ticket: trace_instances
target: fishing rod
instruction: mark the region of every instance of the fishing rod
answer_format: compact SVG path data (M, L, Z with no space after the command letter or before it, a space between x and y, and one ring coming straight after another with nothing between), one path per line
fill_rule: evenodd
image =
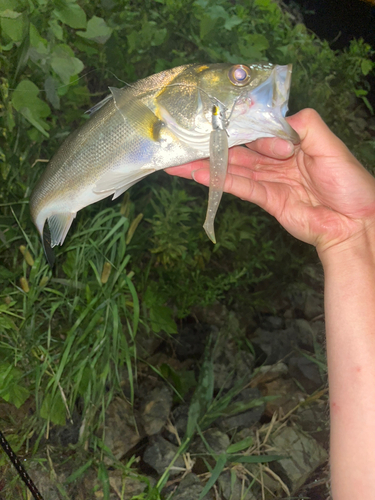
M28 474L20 461L16 455L13 451L10 445L1 431L0 432L0 444L4 451L8 456L13 465L23 481L33 496L35 500L44 500L42 496L32 480Z

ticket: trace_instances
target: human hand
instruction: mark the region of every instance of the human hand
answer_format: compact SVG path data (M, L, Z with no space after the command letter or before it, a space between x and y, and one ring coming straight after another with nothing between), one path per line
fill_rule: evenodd
M229 165L224 190L248 201L255 203L274 216L287 231L300 240L315 245L320 253L324 252L329 248L354 241L358 235L363 234L375 221L375 180L354 157L347 148L330 130L317 113L311 109L305 109L287 119L289 123L298 133L301 139L301 145L294 147L291 143L277 138L267 139L260 139L243 147L232 147L229 152ZM209 186L209 160L200 160L185 165L168 169L168 174L191 178L204 185Z

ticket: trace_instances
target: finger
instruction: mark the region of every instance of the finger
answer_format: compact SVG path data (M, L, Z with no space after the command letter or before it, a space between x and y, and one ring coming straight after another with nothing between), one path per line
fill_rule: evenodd
M240 168L258 170L261 165L275 165L280 164L280 160L275 158L271 158L252 150L242 146L237 146L229 149L229 153L228 162L231 167L236 166ZM209 160L196 160L198 161L188 163L180 166L165 168L166 173L179 176L184 178L191 179L192 177L191 173L199 169L209 167Z
M313 157L336 157L343 156L356 161L354 157L345 145L329 128L317 112L312 109L305 109L287 118L288 123L297 131L301 139L301 147L303 152Z
M234 165L240 166L244 166L250 169L259 169L261 165L277 165L281 163L284 158L273 158L265 155L250 148L241 146L237 146L229 150L229 164Z
M196 170L203 168L207 168L209 164L208 160L197 160L197 161L178 166L165 169L165 172L170 175L174 175L189 179L193 178L192 177L191 173Z
M285 159L289 158L294 154L295 148L292 142L278 138L262 138L250 143L246 144L247 148L251 150L267 157L278 159Z
M227 174L224 187L224 191L232 194L242 199L256 204L267 211L272 215L272 207L269 202L268 191L262 182L255 182L251 179L231 174ZM194 180L208 187L210 178L209 169L205 168L192 172L192 176Z

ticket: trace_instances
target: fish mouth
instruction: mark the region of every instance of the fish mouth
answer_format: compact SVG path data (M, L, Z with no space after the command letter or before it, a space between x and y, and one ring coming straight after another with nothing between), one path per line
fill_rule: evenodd
M288 123L285 118L288 108L292 68L292 64L281 66L277 65L273 67L270 76L261 84L247 93L242 95L234 106L232 122L234 127L229 126L229 135L233 132L234 143L239 144L241 139L244 139L246 135L249 142L262 137L277 137L290 141L296 145L300 143L300 138L298 134Z
M280 110L281 114L280 124L282 127L279 137L288 139L294 144L300 144L300 138L298 134L288 123L285 119L284 119L288 110L288 103L290 91L292 68L292 63L287 65L282 66L276 65L271 76L273 79L273 94L272 105L276 110ZM287 137L283 137L285 132Z

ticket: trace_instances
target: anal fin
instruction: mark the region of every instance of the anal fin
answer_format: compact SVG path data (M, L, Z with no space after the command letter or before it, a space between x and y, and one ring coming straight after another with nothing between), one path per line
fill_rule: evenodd
M76 214L67 212L69 213L61 213L52 215L48 219L48 223L51 235L51 248L57 245L62 245L68 232L74 218L75 218Z

